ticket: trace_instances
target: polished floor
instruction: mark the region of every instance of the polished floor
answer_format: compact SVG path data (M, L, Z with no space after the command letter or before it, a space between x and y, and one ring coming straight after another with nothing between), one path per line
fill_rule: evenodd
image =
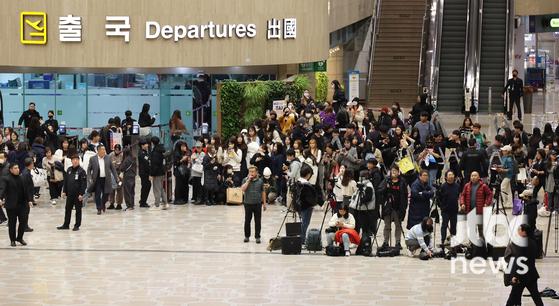
M247 244L242 242L243 207L237 206L172 206L166 211L139 209L132 211L109 211L104 215L96 216L94 204L89 203L85 211L82 228L79 232L55 230L63 219L63 208L60 204L54 207L41 200L39 206L32 209L30 224L36 231L24 235L29 246L10 248L6 226L0 227L0 305L287 305L503 305L509 290L503 286L501 274L451 274L450 262L443 259L436 259L426 262L406 256L391 258L368 258L357 256L337 258L305 253L299 256L284 256L277 252L267 253L265 244L258 245L252 240ZM541 275L540 288L547 286L559 289L559 254L554 253L551 239L550 256L537 264ZM262 238L267 240L275 235L283 217L281 207L273 206L263 214ZM310 227L318 227L324 211L316 210ZM542 228L548 220L540 220Z
M270 253L266 251L266 244L242 243L243 208L239 206L172 206L168 211L154 211L138 208L133 211L108 211L105 215L97 216L92 202L85 208L82 229L78 232L56 230L63 220L63 205L51 206L43 197L38 207L32 208L30 224L36 231L24 235L29 246L10 248L6 226L0 226L0 305L135 305L407 305L504 305L510 289L503 287L502 275L486 271L483 275L465 274L451 274L451 262L437 258L426 263L407 256L391 258L367 258L359 256L336 258L306 253L299 256L283 256L277 251ZM550 121L557 124L559 103L557 91L549 91L536 97L534 114L524 117L527 128ZM537 261L540 276L539 286L559 289L559 254L555 252L553 226L547 258ZM284 215L280 207L273 206L263 214L262 235L264 242L275 236ZM442 114L447 129L453 130L463 116L455 114ZM488 136L494 135L490 128L494 114L475 115L475 120L483 123L488 130ZM319 227L324 211L316 210L310 228ZM537 225L547 234L547 219L540 218ZM524 297L525 304L530 305L531 299ZM548 299L546 305L559 304Z

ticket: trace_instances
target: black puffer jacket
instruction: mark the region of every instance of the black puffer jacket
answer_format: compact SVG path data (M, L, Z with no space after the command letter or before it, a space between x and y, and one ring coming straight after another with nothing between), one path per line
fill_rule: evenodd
M160 144L155 147L151 153L150 164L150 176L163 176L165 173L165 150L164 145Z

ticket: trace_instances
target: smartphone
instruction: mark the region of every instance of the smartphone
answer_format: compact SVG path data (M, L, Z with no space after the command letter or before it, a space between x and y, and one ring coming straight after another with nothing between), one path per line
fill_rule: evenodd
M132 126L132 130L131 134L134 135L139 135L140 131L140 127L139 124L135 123Z

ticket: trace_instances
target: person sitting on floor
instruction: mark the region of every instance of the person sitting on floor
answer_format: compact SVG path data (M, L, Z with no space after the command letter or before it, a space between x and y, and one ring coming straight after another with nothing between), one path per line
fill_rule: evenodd
M347 206L342 205L339 209L337 214L334 214L328 223L330 228L328 229L327 238L328 245L331 246L335 243L333 242L342 243L345 251L345 256L350 256L350 243L359 244L360 240L359 234L355 230L355 220L353 215L349 213Z

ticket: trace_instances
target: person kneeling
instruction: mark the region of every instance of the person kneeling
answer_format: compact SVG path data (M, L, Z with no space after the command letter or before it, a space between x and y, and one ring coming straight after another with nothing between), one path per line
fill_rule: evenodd
M327 238L328 246L332 246L334 243L334 241L338 243L342 243L345 251L345 256L350 256L350 243L359 244L360 240L359 234L355 230L355 220L353 215L349 213L348 208L342 205L339 209L337 214L333 215L329 222L329 227L330 227L327 231Z
M419 259L426 260L433 257L433 241L431 238L433 231L433 220L429 217L425 217L422 222L414 226L407 232L405 240L406 245L409 251L413 253L421 248Z

